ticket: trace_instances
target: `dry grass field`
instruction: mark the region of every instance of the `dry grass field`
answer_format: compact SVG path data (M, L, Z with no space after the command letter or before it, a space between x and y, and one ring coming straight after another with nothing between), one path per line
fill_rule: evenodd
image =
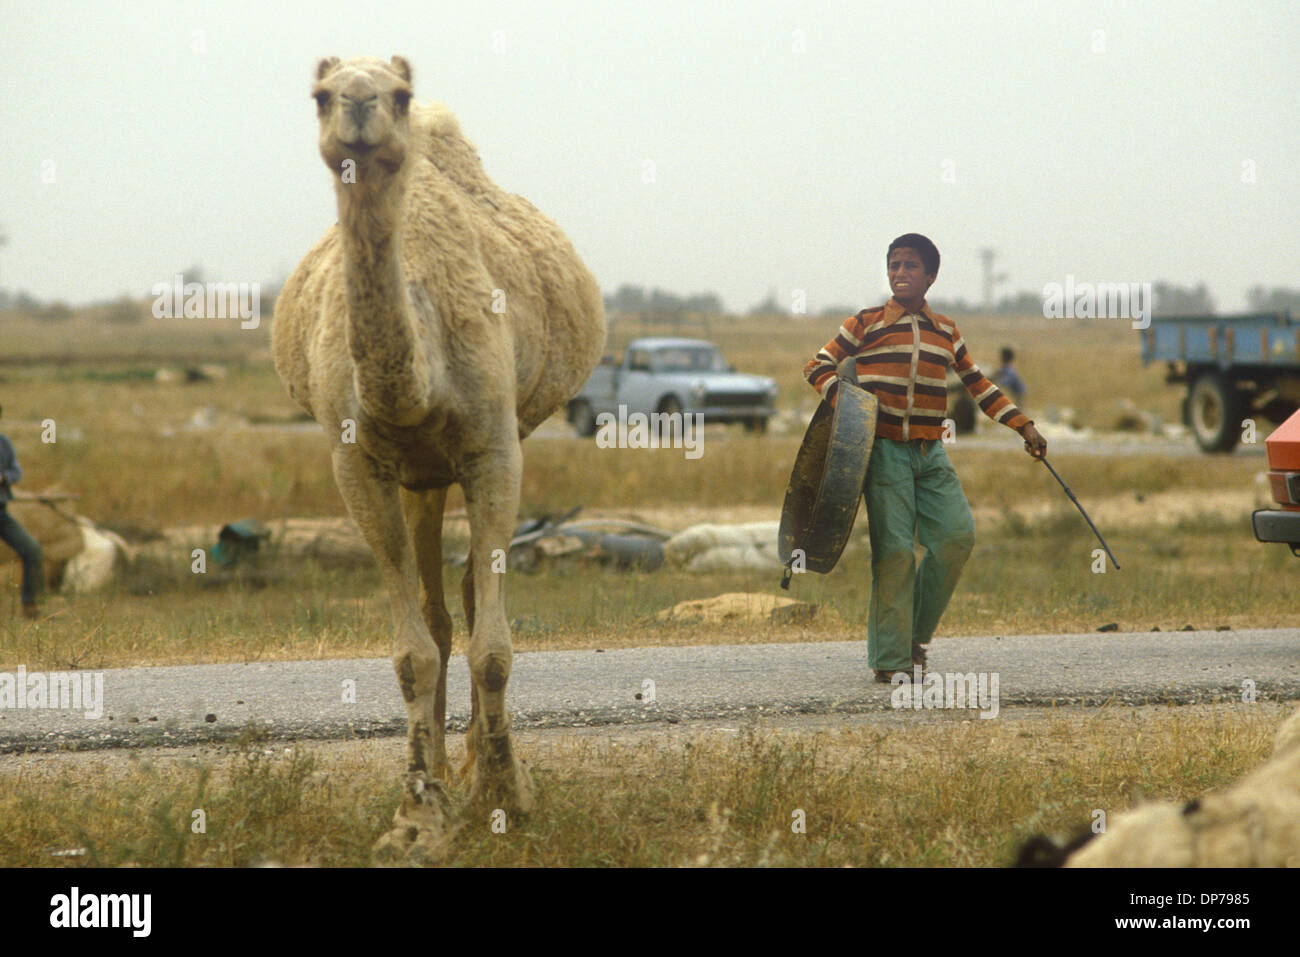
M1098 809L1110 814L1141 799L1187 799L1235 780L1265 757L1285 708L1261 702L1250 706L1007 712L1000 721L963 720L950 713L922 721L836 717L833 726L671 728L650 733L518 732L519 748L533 767L540 802L532 814L494 833L487 820L466 822L449 863L456 866L1006 866L1023 840L1037 833L1073 834L1091 825ZM399 739L295 745L264 742L252 735L230 748L27 756L0 761L0 866L365 866L372 842L386 830L396 801L405 744ZM207 831L194 833L194 810L203 809Z
M1229 782L1260 760L1282 712L1260 707L1011 717L1000 722L938 721L899 728L847 721L841 727L698 730L652 739L531 733L520 736L540 783L538 813L503 836L470 827L453 863L466 865L879 864L994 865L1007 863L1018 840L1037 830L1073 831L1097 808L1117 808L1143 797L1185 797ZM319 430L299 418L270 365L267 318L257 331L208 320L147 320L122 327L85 314L54 323L0 315L0 428L17 446L28 490L59 489L79 494L79 512L139 543L169 527L343 513ZM964 447L960 440L949 450L977 517L977 547L944 621L940 635L1085 631L1113 622L1122 630L1294 625L1295 558L1250 536L1249 512L1260 456L1051 455L1107 537L1124 570L1094 574L1091 533L1048 474L1018 448ZM364 864L396 801L402 741L285 748L251 740L232 753L10 757L0 763L0 865ZM0 568L0 665L51 669L389 654L387 609L376 571L273 565L224 582L190 574L187 560L140 565L103 592L50 600L37 623L19 619L13 561ZM522 516L584 508L612 510L675 530L697 522L775 520L813 394L800 377L801 366L834 332L838 321L721 318L707 332L739 369L776 377L786 425L763 437L712 427L698 461L673 450L608 450L576 437L558 419L526 444ZM791 594L827 608L815 626L664 624L653 613L686 599L737 591L778 592L776 573L623 572L571 563L509 576L508 604L517 650L864 638L870 575L861 519L853 545L832 575L798 578ZM1001 345L1015 346L1036 419L1069 408L1077 424L1105 430L1125 399L1173 423L1181 393L1139 362L1138 341L1126 323L971 318L959 323L978 362L991 370ZM221 378L159 381L159 368L181 371L207 363ZM206 836L189 832L190 810L202 806L212 823ZM807 835L791 834L792 810L807 811ZM456 652L464 651L464 619L455 596ZM46 419L56 422L56 442L40 441ZM456 569L447 569L448 595L458 596ZM617 328L617 346L636 333Z
M125 327L84 315L59 323L0 317L0 401L5 409L0 428L17 444L28 490L59 488L80 494L79 511L133 541L144 541L166 527L343 514L320 430L299 420L269 361L267 318L257 330L243 330L233 321L148 319ZM1258 456L1053 455L1053 460L1106 535L1124 570L1092 573L1092 535L1051 477L1011 440L1005 450L954 445L949 450L977 517L977 549L942 626L944 634L1079 631L1114 622L1123 630L1291 624L1291 555L1254 542L1247 515L1262 461ZM222 586L191 573L183 555L172 567L142 567L107 591L48 604L46 620L35 626L10 614L17 600L13 561L3 567L9 584L0 595L0 663L25 661L31 668L387 654L387 609L374 570L346 573L303 565L271 568L251 580ZM689 461L678 450L607 450L578 438L558 419L525 445L524 517L574 508L611 510L675 529L697 522L775 520L814 393L800 379L801 364L834 332L835 320L713 319L707 331L739 368L777 377L788 428L766 436L746 436L737 428L710 427L703 457ZM861 637L870 588L864 521L859 521L854 546L831 575L801 577L792 594L829 607L828 624L816 630L762 626L707 632L655 622L651 614L679 601L733 591L775 591L776 576L763 573L688 575L665 570L640 574L570 564L510 578L509 608L519 649ZM1128 323L971 318L962 324L977 358L990 365L1000 344L1013 344L1032 392L1028 410L1071 408L1080 424L1101 428L1113 421L1123 397L1174 422L1180 394L1156 369L1143 369ZM221 380L159 382L158 369L182 370L207 362L225 371ZM54 419L56 442L41 442L42 421ZM618 327L612 339L619 344L641 330ZM449 595L459 573L448 568ZM453 488L450 512L463 505Z

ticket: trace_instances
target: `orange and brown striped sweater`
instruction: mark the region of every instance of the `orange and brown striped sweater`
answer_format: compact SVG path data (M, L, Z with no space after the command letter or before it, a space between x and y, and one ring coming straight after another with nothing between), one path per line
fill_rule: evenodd
M893 297L882 307L864 310L845 321L838 333L804 368L805 377L824 399L834 404L838 364L849 356L855 356L857 383L877 396L879 407L876 436L899 441L941 439L947 404L946 368L951 364L980 408L988 417L1017 431L1032 422L981 371L970 356L956 325L947 317L934 313L923 303L918 313L909 314Z

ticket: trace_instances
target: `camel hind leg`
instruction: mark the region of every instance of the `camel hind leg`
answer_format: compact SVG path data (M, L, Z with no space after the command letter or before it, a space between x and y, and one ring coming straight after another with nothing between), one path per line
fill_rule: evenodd
M420 611L416 564L395 483L378 478L366 456L356 446L337 446L332 456L336 482L349 512L373 552L389 594L394 630L394 665L408 714L408 764L403 797L390 831L375 845L375 854L385 857L404 852L425 860L438 860L445 854L450 837L450 804L436 771L440 765L445 772L445 753L439 756L434 729L443 730L436 722L436 693L444 680L440 654Z
M505 559L518 515L521 456L517 438L512 436L497 449L474 457L462 480L471 524L470 568L463 587L467 594L466 612L472 623L468 660L473 684L474 714L467 736L467 765L472 773L470 805L527 814L533 806L533 787L527 771L514 755L510 732L510 715L504 703L513 657L504 599Z

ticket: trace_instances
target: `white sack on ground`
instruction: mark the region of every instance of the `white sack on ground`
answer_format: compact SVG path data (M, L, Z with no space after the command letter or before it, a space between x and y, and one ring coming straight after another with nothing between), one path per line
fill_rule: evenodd
M664 546L666 560L672 565L682 567L691 572L742 571L779 569L781 565L777 553L779 522L772 521L735 525L704 524L693 526L673 536Z

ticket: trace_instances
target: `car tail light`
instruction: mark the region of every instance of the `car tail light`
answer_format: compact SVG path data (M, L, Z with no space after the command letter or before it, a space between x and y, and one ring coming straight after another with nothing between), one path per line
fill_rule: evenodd
M1300 472L1283 472L1274 470L1267 473L1271 488L1272 495L1275 501L1285 506L1300 506Z

